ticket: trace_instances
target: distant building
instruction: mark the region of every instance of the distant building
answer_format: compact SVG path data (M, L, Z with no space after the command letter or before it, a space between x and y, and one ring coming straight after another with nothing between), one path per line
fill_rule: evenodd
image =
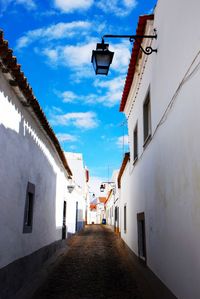
M73 234L76 232L81 230L84 226L86 222L87 214L87 206L89 199L89 189L88 185L89 177L89 170L85 167L82 154L80 153L65 152L65 155L73 174L72 179L72 186L73 190L70 192L70 196L68 197L67 206L67 215L66 219L67 229L68 234Z
M86 223L91 224L96 224L97 222L97 205L93 203L91 203L89 207L88 216L88 222Z
M113 213L114 207L113 191L114 190L110 189L107 195L105 203L105 209L106 219L106 223L112 227L114 227L114 211Z
M67 187L72 173L60 145L41 108L17 61L7 43L3 38L3 33L1 30L0 35L0 191L0 202L1 206L0 214L0 299L14 298L14 294L30 279L34 271L39 270L45 260L49 257L59 248L65 245L65 227L66 205L69 194Z
M120 170L119 169L118 179L119 199L118 212L120 215L120 229L119 227L121 237L131 249L132 249L130 241L133 233L137 227L135 227L135 223L132 218L132 212L134 209L134 201L130 196L130 191L131 187L130 182L129 168L130 158L130 153L125 153Z
M200 161L199 154L200 142L199 138L200 120L199 114L200 108L200 72L199 68L200 58L200 37L197 29L200 25L199 13L200 9L200 2L195 0L188 1L184 0L171 1L159 0L154 15L140 16L138 25L137 34L154 34L154 28L157 33L157 40L144 39L138 40L134 44L120 107L127 117L130 148L130 159L124 160L122 164L123 169L120 173L121 227L121 236L131 249L162 281L174 294L177 298L186 299L200 299L199 277L200 269L199 255L200 241L200 202L199 198L200 190ZM148 56L140 51L140 40L143 47L151 45L157 51Z
M111 226L111 227L115 232L119 233L119 202L118 187L117 182L118 174L118 170L115 170L112 175L111 180L112 181L104 183L105 187L106 197L105 207L106 213L106 223Z
M103 219L106 219L106 212L105 207L106 197L98 197L97 200L96 208L97 224L101 224Z

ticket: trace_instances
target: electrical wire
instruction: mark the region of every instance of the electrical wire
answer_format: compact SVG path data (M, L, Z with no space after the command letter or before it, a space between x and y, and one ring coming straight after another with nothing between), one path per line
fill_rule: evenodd
M156 133L158 129L166 120L169 113L172 108L177 97L184 84L190 79L192 78L195 73L199 70L200 66L200 60L198 63L194 68L192 71L191 70L199 55L200 55L200 50L199 50L189 67L186 72L183 78L179 84L167 107L166 108L152 136L152 139ZM191 71L191 74L190 72Z
M198 71L200 68L200 60L194 68L193 67L195 63L200 55L200 49L195 56L193 60L187 70L178 86L169 103L166 108L151 137L152 140L154 136L155 136L160 126L162 126L167 119L168 116L171 110L172 109L176 99L177 99L177 97L185 83L189 81ZM143 155L144 151L143 151L139 158L140 160ZM131 174L134 168L133 166L131 171L128 172ZM130 116L130 112L127 118L127 122ZM135 95L135 99L136 101L136 97ZM132 106L133 108L133 105Z

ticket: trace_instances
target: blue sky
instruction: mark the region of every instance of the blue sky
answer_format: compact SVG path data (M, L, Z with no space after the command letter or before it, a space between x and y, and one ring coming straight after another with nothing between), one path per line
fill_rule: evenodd
M128 150L127 139L127 128L123 124L126 117L118 111L130 57L131 45L128 40L117 39L107 40L110 45L110 49L115 51L113 62L108 76L95 76L91 61L91 52L104 34L135 34L139 15L151 13L157 0L135 0L57 0L0 0L0 26L4 31L4 37L9 41L9 45L13 50L29 82L33 89L34 93L61 143L64 150L83 153L85 163L89 169L93 182L107 179L109 167L109 175L116 169L120 167L123 156L123 152Z

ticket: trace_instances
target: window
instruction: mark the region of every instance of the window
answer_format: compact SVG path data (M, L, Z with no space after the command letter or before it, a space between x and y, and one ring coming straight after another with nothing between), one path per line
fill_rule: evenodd
M150 96L150 92L148 92L148 93L145 100L143 107L143 120L144 136L144 144L145 144L147 140L148 140L151 135L151 117Z
M28 183L27 187L26 200L25 205L24 218L23 233L30 233L32 232L33 216L34 196L35 198L35 185L29 182Z
M138 157L138 126L136 125L134 130L133 137L133 157L134 159L133 158L134 162Z
M127 212L126 205L124 205L124 230L125 234L127 230Z

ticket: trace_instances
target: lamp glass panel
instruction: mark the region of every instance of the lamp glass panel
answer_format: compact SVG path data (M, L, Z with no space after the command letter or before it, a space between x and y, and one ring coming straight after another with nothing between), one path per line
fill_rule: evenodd
M107 75L108 71L108 68L105 69L105 68L98 67L97 70L97 74Z
M96 53L96 62L98 67L104 66L105 67L109 67L110 63L111 65L112 57L108 51L105 51L101 53Z
M96 58L95 54L93 54L92 58L92 62L95 72L97 68L96 60Z

